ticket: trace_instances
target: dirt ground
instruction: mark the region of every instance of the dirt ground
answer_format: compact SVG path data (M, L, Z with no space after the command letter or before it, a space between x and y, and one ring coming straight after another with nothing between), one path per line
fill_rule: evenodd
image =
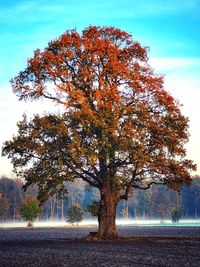
M90 231L94 231L94 228L80 228L41 228L29 229L25 228L21 229L0 229L0 267L45 266L69 266L73 267L78 266L110 266L128 267L132 266L136 267L143 266L167 266L171 267L175 266L179 267L190 266L200 267L200 228L194 228L164 227L120 227L118 231L122 235L129 237L127 240L88 241L80 238L84 237Z

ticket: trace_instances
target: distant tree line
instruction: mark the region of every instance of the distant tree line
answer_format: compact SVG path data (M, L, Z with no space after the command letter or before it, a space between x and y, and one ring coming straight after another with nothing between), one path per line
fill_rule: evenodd
M182 218L200 218L200 177L194 177L192 186L188 187L184 186L181 191L180 194L172 190L166 188L162 185L153 186L148 190L135 190L132 194L128 201L122 200L119 203L117 209L117 218L126 218L145 219L156 218L162 220L169 218L171 210L177 209L181 212ZM98 202L99 198L99 194L97 190L92 189L86 185L83 181L77 181L75 182L67 182L66 186L68 193L65 197L61 198L55 196L53 197L49 197L48 201L43 205L42 210L39 216L39 220L61 220L65 221L69 210L72 205L78 205L84 212L84 218L91 217L91 213L87 210L89 205L94 202ZM26 192L22 189L23 181L19 179L15 179L1 176L0 179L0 221L12 221L21 220L20 213L20 208L26 196L37 196L37 187L35 186L29 187Z

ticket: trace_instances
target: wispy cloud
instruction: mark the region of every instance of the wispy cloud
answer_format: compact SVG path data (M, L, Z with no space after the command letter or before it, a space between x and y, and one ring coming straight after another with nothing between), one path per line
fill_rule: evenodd
M66 0L51 1L51 3L47 0L45 1L40 0L36 1L28 1L16 2L16 4L8 8L4 7L0 12L0 19L13 19L16 15L19 21L23 20L27 20L28 22L49 20L53 19L55 15L63 15L77 17L84 16L84 13L87 17L91 18L91 14L95 19L102 18L110 18L112 15L112 19L123 18L144 18L149 16L168 15L178 14L184 12L188 12L191 10L196 13L197 9L200 5L199 1L193 0L187 0L183 1L175 0L165 0L167 1L159 0L150 1L142 0L141 1L135 0L126 0L104 1L106 0L98 1L89 0L81 1L64 1ZM82 10L84 10L83 14Z
M193 10L198 7L200 3L199 2L198 0L187 0L179 2L181 1L179 0L165 0L167 1L160 0L156 0L154 1L137 1L138 3L137 7L142 10L145 11L146 11L147 14L155 15L156 14L174 14L178 15L178 14L183 12L184 11L189 11L189 9Z

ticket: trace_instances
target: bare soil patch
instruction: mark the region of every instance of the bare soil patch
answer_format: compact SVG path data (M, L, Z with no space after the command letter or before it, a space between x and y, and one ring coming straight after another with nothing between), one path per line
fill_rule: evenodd
M200 267L200 228L186 228L182 231L169 227L155 229L150 227L119 227L119 234L129 237L127 239L111 240L89 241L82 238L95 228L83 228L74 229L65 228L19 229L0 229L0 266L18 267L27 266L80 266L110 266L128 267L132 266L136 267L141 266L163 266L175 267L193 266Z

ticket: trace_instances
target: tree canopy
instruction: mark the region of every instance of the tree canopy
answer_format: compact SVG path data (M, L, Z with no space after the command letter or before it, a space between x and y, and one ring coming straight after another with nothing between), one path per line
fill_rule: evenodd
M185 158L186 152L184 145L188 140L188 119L181 114L180 107L177 101L165 90L162 76L156 75L148 63L147 48L142 47L128 33L112 27L101 27L91 26L83 30L82 35L74 30L67 31L56 40L50 42L44 51L36 50L33 57L28 60L27 68L12 80L13 92L22 100L33 100L41 98L49 99L63 107L63 114L47 114L43 116L36 115L30 122L25 118L18 124L19 130L18 135L10 141L5 142L3 154L11 158L16 171L26 179L26 186L35 183L39 185L39 198L44 199L47 192L51 194L56 192L55 188L62 190L63 182L67 180L72 181L77 178L81 178L92 186L98 188L101 194L99 236L116 235L115 220L116 205L120 199L127 199L133 189L147 189L153 184L164 184L178 191L183 184L191 184L190 171L196 168L192 161Z

